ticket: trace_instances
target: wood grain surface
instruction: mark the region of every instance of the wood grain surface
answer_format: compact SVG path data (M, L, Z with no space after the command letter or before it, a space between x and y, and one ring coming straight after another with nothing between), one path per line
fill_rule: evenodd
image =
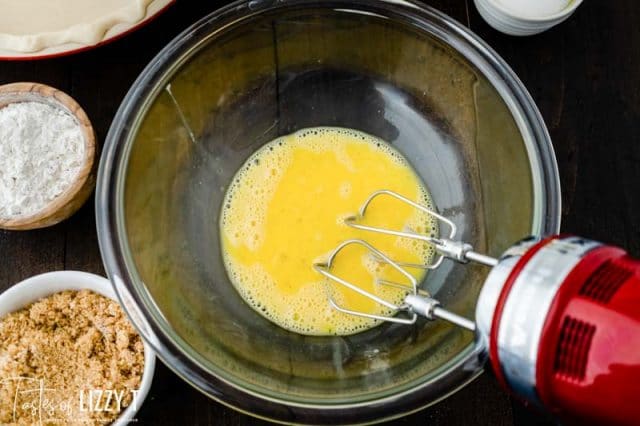
M527 38L516 38L503 35L490 28L479 16L471 0L431 0L425 2L443 11L470 28L490 44L511 66L520 77L538 105L550 131L558 159L563 191L563 230L621 245L635 255L640 255L640 145L635 139L640 136L640 25L640 3L634 0L586 1L568 21L545 33ZM65 91L80 103L92 121L100 146L120 102L138 74L154 55L176 35L196 20L226 3L218 1L202 2L178 1L170 10L142 29L114 43L70 57L31 62L0 62L0 84L22 81L42 82ZM0 291L31 275L53 270L72 269L104 274L96 237L93 202L88 202L78 213L56 226L34 231L0 231ZM522 407L503 393L489 373L462 390L430 408L393 423L404 425L536 425L552 424L549 420ZM261 422L226 408L200 394L159 363L151 392L136 420L143 425L247 425Z

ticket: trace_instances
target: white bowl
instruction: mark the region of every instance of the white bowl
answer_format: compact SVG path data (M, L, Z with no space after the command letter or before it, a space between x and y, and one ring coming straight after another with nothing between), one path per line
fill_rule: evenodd
M114 291L109 280L98 275L77 271L56 271L33 276L14 285L0 295L0 318L10 313L18 310L49 295L67 290L77 290L88 289L118 302ZM155 367L155 354L149 345L144 341L144 360L145 364L141 381L134 403L129 405L112 424L112 426L124 426L130 423L146 397L150 389Z
M477 9L485 21L495 29L506 34L518 36L523 36L536 34L547 30L569 18L578 7L582 4L583 0L572 0L570 4L560 12L550 15L542 17L535 17L520 15L504 6L496 0L474 0Z

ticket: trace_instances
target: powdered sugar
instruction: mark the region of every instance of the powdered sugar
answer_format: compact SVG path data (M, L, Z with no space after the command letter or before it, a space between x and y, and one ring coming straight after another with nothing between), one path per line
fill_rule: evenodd
M0 218L12 218L31 215L38 212L68 188L74 180L82 166L85 153L84 141L80 126L70 114L60 108L38 102L21 102L8 105L0 109Z

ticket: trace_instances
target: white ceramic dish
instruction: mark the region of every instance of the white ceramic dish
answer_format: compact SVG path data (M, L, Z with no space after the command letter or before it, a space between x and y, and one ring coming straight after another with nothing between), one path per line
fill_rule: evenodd
M44 49L28 53L22 53L10 50L0 48L0 60L20 60L43 59L58 57L81 52L95 48L107 43L114 41L140 28L152 20L167 9L176 0L153 0L147 7L145 15L141 20L134 22L121 22L117 23L107 30L102 37L97 43L87 44L70 42L44 48Z
M78 271L56 271L33 276L14 285L0 295L0 318L49 295L66 290L76 290L89 289L104 296L117 301L115 293L108 279L97 275ZM144 346L144 356L145 364L141 383L134 403L128 406L112 424L112 426L124 426L133 421L136 413L144 401L150 389L155 367L155 354L145 341Z
M487 23L497 30L506 34L518 36L525 36L540 33L553 27L568 19L581 4L584 0L573 0L566 8L559 12L548 16L540 17L534 17L519 15L512 10L505 7L496 0L473 0L480 14Z

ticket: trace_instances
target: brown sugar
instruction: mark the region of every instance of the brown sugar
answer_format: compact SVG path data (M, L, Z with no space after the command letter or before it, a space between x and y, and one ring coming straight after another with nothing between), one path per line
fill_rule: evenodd
M0 425L65 424L101 425L110 423L130 404L136 404L135 397L141 381L144 365L144 347L141 339L115 301L88 290L58 292L0 319Z

